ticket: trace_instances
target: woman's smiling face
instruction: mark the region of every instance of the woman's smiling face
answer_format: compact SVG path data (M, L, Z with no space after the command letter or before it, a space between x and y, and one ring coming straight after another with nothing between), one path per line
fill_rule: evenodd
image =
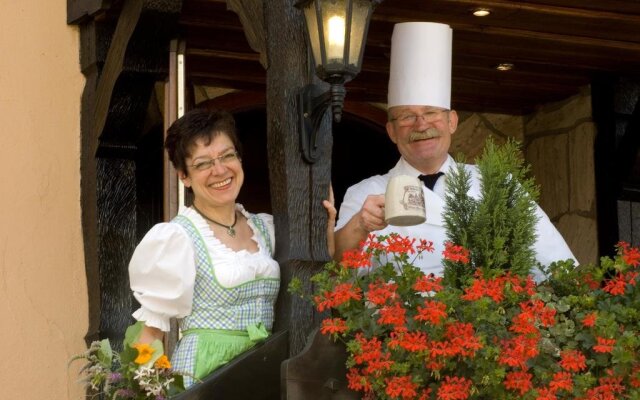
M237 154L233 143L227 134L221 132L212 137L208 144L205 138L197 139L192 149L191 154L186 160L188 175L181 172L180 177L186 187L190 187L194 191L195 201L200 207L216 207L234 205L244 180L244 174L240 158L228 156L230 154ZM193 166L213 160L213 165L200 171ZM226 155L229 157L221 157Z

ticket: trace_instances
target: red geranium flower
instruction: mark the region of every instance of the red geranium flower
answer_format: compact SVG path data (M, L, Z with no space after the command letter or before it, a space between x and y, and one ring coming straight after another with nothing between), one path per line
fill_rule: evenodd
M583 326L587 327L591 327L595 326L597 318L597 312L592 312L592 313L585 315L585 316L582 320L582 322Z
M626 282L623 275L619 273L614 277L609 280L604 286L603 290L613 295L621 295L625 294Z
M442 278L440 277L436 277L432 274L428 275L424 275L417 278L413 287L416 291L421 292L437 292L443 289L441 284Z
M434 325L439 325L447 316L446 308L446 304L436 301L428 299L424 301L424 307L420 306L417 307L417 315L413 318L417 321L425 321L430 323Z
M405 308L401 304L397 302L394 304L385 306L380 309L380 316L377 321L380 325L387 324L397 326L402 326L405 324L406 320L405 316L406 312Z
M444 381L438 389L437 394L439 400L464 400L468 398L472 382L463 377L452 377L446 376Z
M523 395L530 390L533 386L531 381L532 375L524 371L513 371L507 373L505 377L504 384L507 389L512 390L518 392Z
M578 372L586 369L586 358L580 351L576 350L566 350L561 353L561 357L560 366L564 369L571 372Z
M593 346L594 351L600 353L609 353L614 350L613 349L616 342L616 339L608 339L600 337L596 337L597 342L598 344Z
M445 250L443 251L443 255L444 259L455 262L460 262L464 264L469 263L469 251L462 246L456 245L450 242L445 242Z
M561 390L565 390L569 392L573 391L573 386L572 373L561 371L554 374L552 380L549 385L551 389L556 390L554 391Z
M402 397L402 399L413 399L417 394L417 389L418 385L412 381L411 376L394 376L385 380L387 385L385 392L391 397L394 398Z
M349 330L345 320L338 318L330 318L322 320L321 331L322 334L326 334L343 333Z
M374 282L369 284L369 289L366 295L367 300L376 305L384 305L389 299L393 299L397 297L396 291L397 289L397 284L393 283L386 283L381 280L378 280Z

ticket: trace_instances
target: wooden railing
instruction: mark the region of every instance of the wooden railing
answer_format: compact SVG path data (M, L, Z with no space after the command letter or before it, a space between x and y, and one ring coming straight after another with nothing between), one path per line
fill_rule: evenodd
M358 393L352 391L347 388L345 363L347 356L345 346L340 342L334 343L331 339L315 330L307 341L307 345L300 354L286 360L282 363L281 370L282 384L282 400L353 400L360 399Z
M231 362L215 371L200 383L194 385L186 391L171 399L174 400L276 400L281 398L280 381L280 365L288 356L288 331L281 331L273 334L264 342L239 356Z
M225 366L215 371L201 382L175 397L171 400L347 400L361 399L359 395L347 388L345 363L346 359L346 352L343 344L333 342L316 330L310 336L305 349L294 357L288 359L288 331L276 332L263 343L241 355Z

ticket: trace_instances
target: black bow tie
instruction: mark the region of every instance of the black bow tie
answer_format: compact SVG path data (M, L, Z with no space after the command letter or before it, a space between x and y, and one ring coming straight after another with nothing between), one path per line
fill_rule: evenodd
M434 187L436 182L440 176L444 175L444 173L442 172L436 172L438 173L424 175L420 175L419 178L425 185L425 186L431 190L433 190Z

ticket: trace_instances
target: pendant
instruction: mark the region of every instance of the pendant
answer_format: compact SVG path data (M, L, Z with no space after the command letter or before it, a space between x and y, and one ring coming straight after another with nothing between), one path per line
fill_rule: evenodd
M228 227L227 232L228 235L232 237L235 237L236 232L235 231L234 227Z

